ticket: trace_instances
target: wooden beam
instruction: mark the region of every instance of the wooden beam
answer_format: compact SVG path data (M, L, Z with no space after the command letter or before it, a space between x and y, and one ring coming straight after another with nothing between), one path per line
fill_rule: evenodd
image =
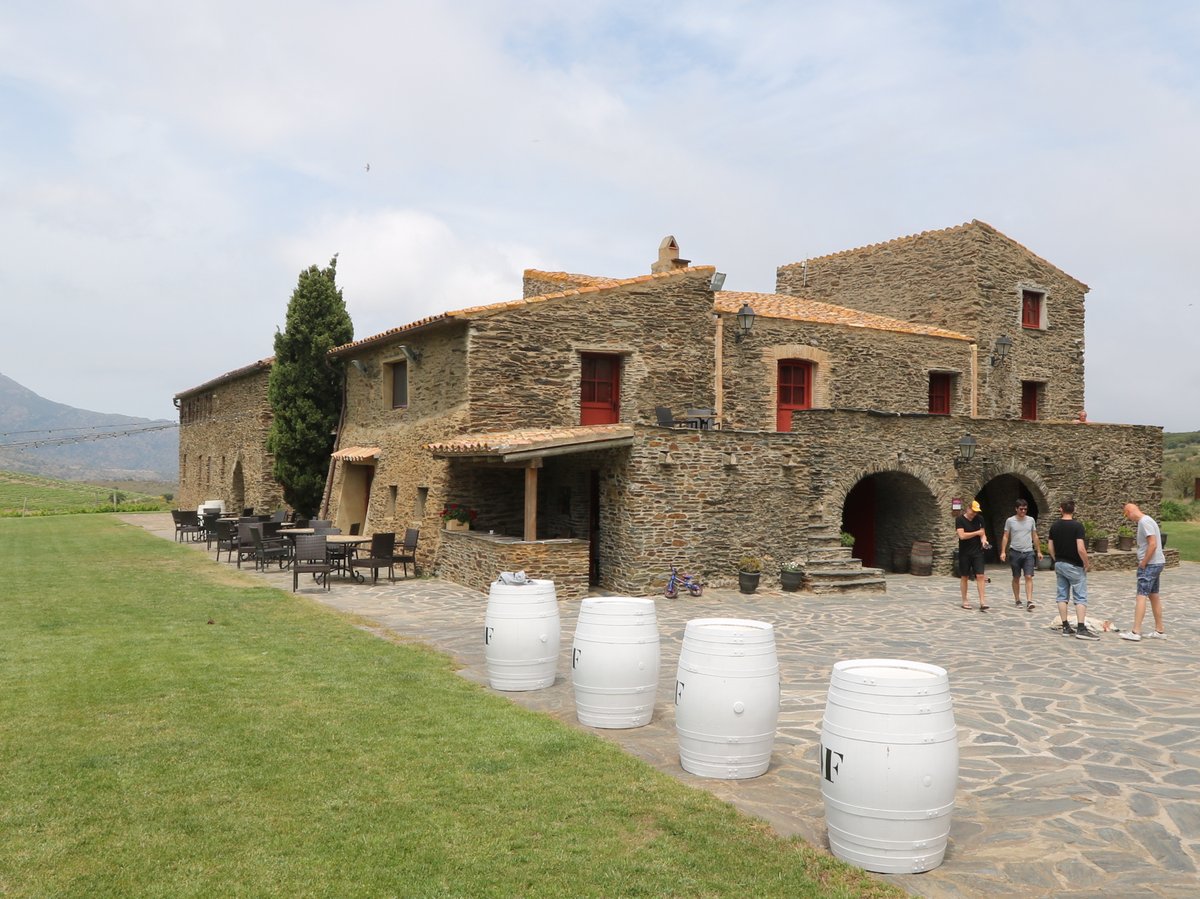
M538 466L531 464L525 470L524 541L537 541L537 504Z

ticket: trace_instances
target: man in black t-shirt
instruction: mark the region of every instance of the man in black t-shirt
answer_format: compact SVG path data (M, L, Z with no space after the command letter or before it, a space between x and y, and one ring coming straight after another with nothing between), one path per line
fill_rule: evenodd
M981 508L977 500L972 500L968 508L955 521L957 535L959 540L959 565L962 608L967 609L971 607L967 597L969 578L974 577L977 585L980 612L984 612L989 608L985 600L986 575L984 561L984 550L989 548L985 530L979 515Z
M1089 567L1084 528L1080 522L1074 520L1075 504L1071 499L1061 503L1062 518L1051 526L1049 534L1049 552L1055 563L1057 591L1056 599L1062 623L1062 635L1088 640L1099 639L1098 635L1086 626L1087 596L1087 571ZM1073 597L1076 607L1077 626L1073 629L1068 618L1068 603Z

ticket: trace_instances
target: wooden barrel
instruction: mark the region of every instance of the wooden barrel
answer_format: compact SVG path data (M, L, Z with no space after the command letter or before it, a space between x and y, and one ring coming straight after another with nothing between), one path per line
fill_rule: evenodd
M913 541L911 552L911 574L919 576L930 576L932 572L932 543L928 541Z
M544 689L554 684L561 640L560 618L554 581L531 579L526 584L510 585L497 581L492 584L486 609L484 630L485 658L489 682L493 689L504 691L528 691Z

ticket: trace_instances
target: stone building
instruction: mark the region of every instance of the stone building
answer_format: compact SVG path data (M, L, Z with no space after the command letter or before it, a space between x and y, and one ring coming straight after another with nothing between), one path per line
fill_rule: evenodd
M915 540L932 543L935 571L950 572L955 502L979 497L993 542L1019 496L1046 522L1066 497L1113 534L1127 498L1154 509L1161 499L1161 431L1157 427L1078 423L1084 396L1083 333L1086 286L984 223L972 222L779 268L776 295L723 291L715 267L682 261L674 237L664 239L650 273L623 279L527 270L522 298L440 314L336 348L330 354L346 362L345 406L327 489L327 512L343 530L420 530L419 567L485 590L498 571L519 568L556 581L561 596L582 596L590 586L636 594L653 592L674 564L712 583L731 583L740 556L759 556L770 583L781 560L801 561L811 591L882 587L879 571L902 563ZM478 513L469 532L443 530L441 511L454 503ZM853 560L838 540L843 529L856 535Z
M283 506L282 490L272 476L272 457L266 450L266 440L272 418L266 387L272 361L269 357L174 395L180 418L178 503L180 508L194 508L208 499L222 499L230 511L248 508L271 511Z

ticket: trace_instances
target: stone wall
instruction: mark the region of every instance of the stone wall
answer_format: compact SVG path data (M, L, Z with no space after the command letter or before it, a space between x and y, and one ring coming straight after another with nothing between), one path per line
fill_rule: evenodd
M179 489L177 501L180 508L194 508L206 500L222 499L230 510L252 507L257 511L268 512L283 507L282 489L272 475L273 458L266 450L266 439L273 419L267 393L269 366L256 366L247 373L180 396L179 463Z
M769 574L783 560L807 555L809 524L839 526L847 496L862 479L875 479L880 507L875 539L884 554L920 539L933 543L934 570L948 574L955 538L951 500L969 500L991 483L1020 483L1052 519L1062 499L1075 498L1080 517L1094 518L1113 533L1120 523L1123 503L1133 498L1152 511L1160 503L1161 430L1151 427L969 420L957 417L881 415L852 412L812 411L797 417L793 432L691 431L639 427L636 445L612 456L603 473L601 504L602 585L607 589L636 593L651 592L662 583L671 564L702 575L707 584L732 584L739 556L760 556ZM980 441L975 461L956 468L958 438L968 430ZM990 510L992 533L1012 511L1007 506Z
M524 571L530 577L554 581L558 600L580 600L588 595L587 563L587 543L579 540L552 540L532 542L517 541L511 538L494 538L477 531L456 532L445 531L443 541L438 575L486 593L501 571Z
M777 291L916 322L933 324L978 338L980 390L978 416L988 418L1020 418L1022 380L1042 384L1039 419L1072 419L1084 405L1084 285L984 223L974 222L954 228L934 231L780 267L777 272ZM1021 326L1021 295L1024 288L1045 293L1047 320L1045 329L1026 329ZM993 366L991 360L996 339L1003 334L1014 340L1007 361Z

